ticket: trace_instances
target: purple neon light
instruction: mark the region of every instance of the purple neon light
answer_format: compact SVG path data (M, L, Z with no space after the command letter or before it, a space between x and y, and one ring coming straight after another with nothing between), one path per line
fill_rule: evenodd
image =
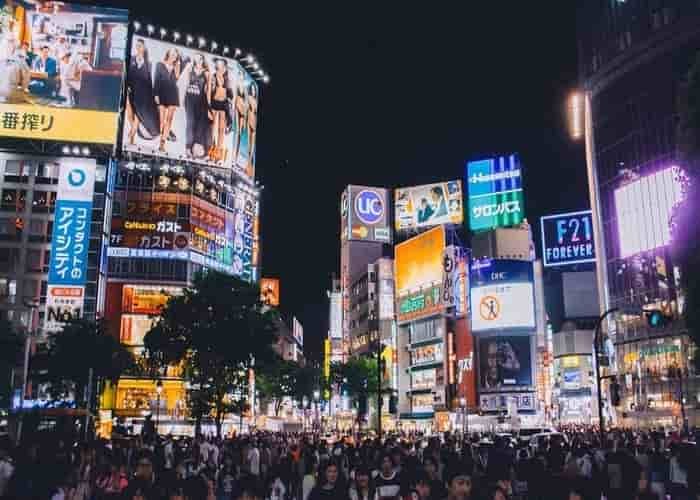
M618 233L620 249L620 256L623 258L670 244L671 239L670 222L674 208L682 199L682 184L680 178L680 168L673 166L635 180L615 190L614 194L618 228Z

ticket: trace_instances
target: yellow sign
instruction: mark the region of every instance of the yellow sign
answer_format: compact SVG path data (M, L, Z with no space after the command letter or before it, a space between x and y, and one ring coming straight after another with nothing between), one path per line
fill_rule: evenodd
M117 126L118 113L32 105L33 104L14 104L0 103L0 136L41 140L70 141L89 143L111 144L115 142Z

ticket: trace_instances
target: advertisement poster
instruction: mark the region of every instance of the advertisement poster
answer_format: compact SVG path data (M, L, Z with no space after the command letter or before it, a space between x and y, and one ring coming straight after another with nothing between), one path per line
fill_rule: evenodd
M181 287L147 285L124 285L122 292L122 313L150 315L158 315L171 297L183 294Z
M468 198L469 226L472 231L478 231L502 227L514 226L520 224L525 217L523 200L522 177L522 169L517 155L512 155L505 157L496 157L467 163L466 182Z
M350 185L348 189L348 195L347 200L342 202L341 209L341 215L346 209L348 218L348 236L350 240L369 241L391 243L392 237L390 223L388 189Z
M475 408L477 404L475 351L474 346L474 338L470 331L467 317L455 321L455 333L454 337L456 364L456 379L458 398L465 398L467 405L471 408Z
M261 303L271 306L278 307L280 304L280 281L276 278L261 278L260 282L261 298Z
M129 11L50 1L0 1L0 90L0 136L41 140L112 144L116 141L121 91L124 77Z
M479 373L480 389L485 390L497 390L501 389L531 387L533 383L532 378L532 365L531 336L501 336L479 339Z
M511 260L496 260L484 259L473 261L471 269L471 288L470 292L471 326L473 332L504 329L535 329L535 305L533 279L533 267L531 262Z
M444 307L441 300L443 288L443 253L445 246L445 234L443 226L439 226L395 246L395 276L398 316L398 321L407 321L438 313Z
M142 36L134 35L128 70L126 114L123 136L124 150L168 158L181 159L214 167L230 169L248 181L255 179L255 154L258 107L258 87L255 81L236 60Z
M463 221L463 203L461 183L458 179L453 181L398 189L395 192L395 229L399 231L412 230L446 224L462 225Z
M96 166L95 160L66 158L59 161L59 177L49 266L46 313L44 331L48 333L60 331L65 323L72 318L79 318L82 314L86 277Z
M592 212L589 210L541 217L542 251L543 263L544 267L594 262L596 261L593 235Z

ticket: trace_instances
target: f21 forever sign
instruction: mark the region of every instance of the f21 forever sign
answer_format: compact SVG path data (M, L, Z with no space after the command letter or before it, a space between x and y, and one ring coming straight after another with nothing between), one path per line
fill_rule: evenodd
M581 211L541 217L542 253L544 266L556 266L594 262L596 261L592 222L592 211Z
M59 178L52 238L51 254L49 266L46 309L46 317L43 330L48 333L62 330L65 323L81 316L84 300L91 221L96 165L95 160L66 158L60 161L59 170Z

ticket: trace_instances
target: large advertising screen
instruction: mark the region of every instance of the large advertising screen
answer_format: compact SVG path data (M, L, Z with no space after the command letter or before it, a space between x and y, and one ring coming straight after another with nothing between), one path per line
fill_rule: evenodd
M524 388L532 386L532 336L500 336L479 339L479 381L481 390L495 390Z
M406 188L400 188L395 191L395 230L400 231L406 231L430 227L443 224L452 224L459 225L463 223L463 204L461 182L457 180Z
M168 158L181 159L214 167L230 169L251 182L255 176L255 152L258 109L258 85L236 60L142 36L134 35L127 79L126 120L123 129L123 146L125 150Z
M0 117L0 136L31 139L106 144L113 144L116 139L127 43L128 11L50 1L0 0Z
M615 190L614 195L620 253L620 257L624 258L643 252L667 245L671 240L671 229L670 222L675 207L682 199L683 195L680 168L673 166L639 178L622 186Z
M535 312L532 262L522 261L485 259L473 262L471 273L471 288L470 295L472 332L506 329L535 329Z
M92 216L93 195L96 173L96 161L92 159L78 159L66 158L59 161L59 177L49 266L46 311L44 331L48 333L62 330L65 323L72 319L82 316L87 270L88 251Z
M444 307L441 299L443 276L443 254L445 247L445 232L443 226L439 226L395 246L395 291L397 298L397 313L399 321L408 321L432 315L441 311Z
M593 237L592 214L590 210L582 211L541 217L542 250L543 263L544 267L595 262L595 249Z
M472 231L486 230L501 227L513 226L521 223L525 217L524 208L522 182L522 169L517 155L512 155L467 162L466 182L468 195L469 226Z
M391 243L392 238L390 222L388 189L378 188L350 185L348 189L348 196L343 209L341 205L341 214L344 209L348 217L347 227L349 232L348 236L350 240L371 241L386 243Z

